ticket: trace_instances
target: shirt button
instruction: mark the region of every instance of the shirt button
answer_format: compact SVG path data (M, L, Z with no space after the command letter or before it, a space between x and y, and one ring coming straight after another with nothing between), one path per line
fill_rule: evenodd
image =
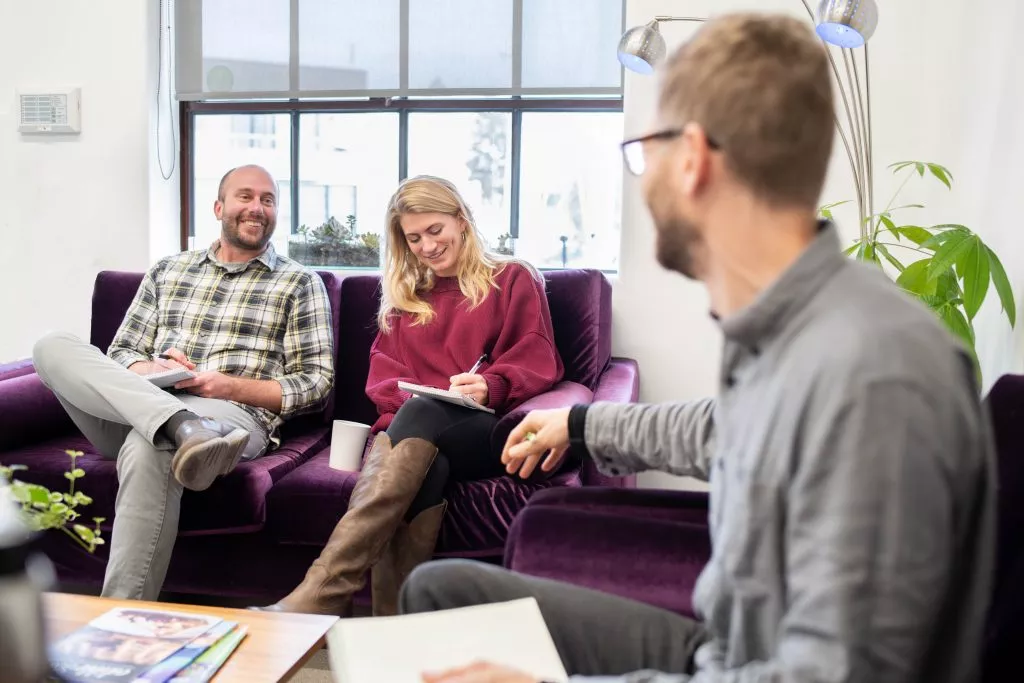
M618 476L622 473L621 472L618 468L614 467L613 467L608 471L614 476Z

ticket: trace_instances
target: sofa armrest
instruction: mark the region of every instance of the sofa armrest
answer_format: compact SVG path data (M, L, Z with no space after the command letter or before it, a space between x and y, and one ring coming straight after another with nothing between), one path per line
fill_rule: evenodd
M589 486L580 488L560 487L538 491L528 500L531 508L540 506L596 512L640 519L653 519L701 525L708 525L708 493L699 491L690 491Z
M509 434L523 419L530 411L549 409L568 408L581 403L590 404L593 400L594 394L586 386L570 381L561 381L550 390L529 399L502 417L492 431L491 440L492 448L497 449L503 448Z
M594 393L594 402L603 401L624 403L637 402L639 393L639 369L636 360L625 358L612 358L608 366L602 374ZM581 466L581 479L585 486L627 487L631 488L636 486L636 475L612 476L603 474L590 459L586 459Z
M693 617L691 596L698 577L710 556L710 539L706 526L662 520L638 519L611 514L531 505L519 514L510 529L504 559L505 568L530 575L565 582L625 597Z
M594 402L604 401L628 403L637 401L639 397L639 369L638 364L635 360L626 358L612 358L608 366L602 374L594 391Z
M23 359L7 363L0 364L0 381L30 374L34 372L34 367L31 359Z
M74 425L54 395L42 382L36 373L32 373L0 381L0 453L28 444L69 432Z

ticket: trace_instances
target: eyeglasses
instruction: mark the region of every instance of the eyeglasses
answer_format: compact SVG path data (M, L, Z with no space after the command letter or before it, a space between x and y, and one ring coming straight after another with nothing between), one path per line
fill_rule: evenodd
M646 169L645 149L648 142L653 141L674 139L683 133L683 128L674 128L645 135L627 140L620 144L626 168L631 174L638 177L642 175ZM710 137L706 137L708 147L714 150L721 150L720 145Z

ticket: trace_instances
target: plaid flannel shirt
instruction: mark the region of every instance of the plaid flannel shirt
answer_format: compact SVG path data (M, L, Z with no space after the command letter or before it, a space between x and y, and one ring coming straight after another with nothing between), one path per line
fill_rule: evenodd
M320 277L292 259L277 255L271 244L261 256L246 263L221 263L216 257L219 241L205 251L186 252L159 260L146 274L107 354L125 368L174 346L197 365L197 371L211 370L257 380L277 380L282 386L282 406L280 415L259 407L237 404L263 424L275 445L280 443L275 433L287 418L322 407L330 394L334 377L331 311L325 287Z

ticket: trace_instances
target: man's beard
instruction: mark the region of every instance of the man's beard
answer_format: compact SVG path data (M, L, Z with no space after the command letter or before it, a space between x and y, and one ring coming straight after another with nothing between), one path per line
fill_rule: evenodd
M693 223L679 214L671 215L668 210L659 212L651 205L651 213L656 229L656 256L659 263L667 269L677 272L690 279L697 279L695 259L696 248L700 241L699 232Z
M264 249L271 239L276 223L265 216L263 218L255 219L248 215L238 215L233 218L226 218L222 220L222 239L237 248L254 251ZM240 227L240 223L247 220L257 220L263 223L263 234L259 239L255 240L250 239L243 235Z

